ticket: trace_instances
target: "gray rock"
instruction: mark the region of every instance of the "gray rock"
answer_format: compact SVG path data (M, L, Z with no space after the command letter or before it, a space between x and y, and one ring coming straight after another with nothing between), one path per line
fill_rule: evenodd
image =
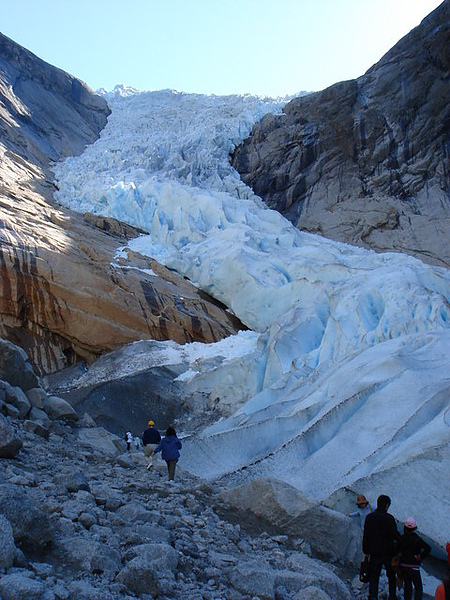
M134 556L120 572L117 576L117 581L126 585L129 590L137 594L148 594L157 595L162 587L164 590L166 586L161 586L161 581L173 579L178 562L178 554L169 544L147 544L133 548Z
M332 600L328 594L319 588L313 586L309 586L294 595L293 600Z
M126 502L122 494L118 490L111 487L100 482L92 482L90 485L91 491L97 505L104 506L107 511L115 511Z
M7 484L2 484L0 487L0 514L4 515L12 525L15 543L25 551L41 553L46 551L51 543L53 538L53 531L47 514L34 498L29 489L26 493L15 485Z
M262 600L273 600L274 596L274 591L276 572L267 565L254 561L246 561L248 562L239 563L229 570L229 577L233 586L243 594L256 596Z
M62 486L69 492L76 492L80 490L90 491L90 487L85 475L83 472L74 469L61 473L57 474L55 477L55 482Z
M356 566L360 560L360 548L361 544L360 533L345 516L320 505L318 501L307 497L288 484L275 480L255 480L237 487L229 489L221 494L221 498L231 505L242 514L250 527L264 528L268 531L306 540L315 554L328 560L334 560L339 557Z
M30 402L25 394L20 387L16 386L12 386L8 385L6 389L6 401L11 404L19 410L20 416L21 418L25 418L28 414L30 412L31 406Z
M70 600L110 600L111 596L107 590L94 587L93 585L86 581L74 581L69 585Z
M84 513L81 513L78 519L85 529L89 530L97 521L96 517L91 513L86 512L82 512Z
M97 427L95 428L81 428L78 432L78 438L80 442L91 447L94 453L103 460L107 457L112 457L118 455L119 451L116 442L121 440L115 435L109 432L102 427Z
M26 393L28 398L31 404L31 406L40 409L44 409L44 404L47 398L47 394L45 390L41 388L31 388Z
M291 553L287 558L285 564L285 570L279 572L277 576L277 583L281 583L291 591L299 591L312 586L318 588L327 594L332 598L338 598L341 600L350 600L351 596L349 589L347 587L328 566L300 553Z
M24 423L24 427L26 430L36 434L48 441L50 433L48 429L40 422L32 420L25 420Z
M44 409L47 414L53 419L59 419L71 421L77 421L79 417L73 407L65 400L57 396L48 396L44 403Z
M160 590L159 575L154 565L143 556L138 556L128 563L119 573L116 578L116 581L125 585L127 589L136 594L148 594L152 597L158 596Z
M16 550L14 540L13 530L11 525L7 518L0 514L0 570L7 569L12 566L16 554Z
M112 577L118 572L121 565L121 561L118 553L114 548L107 544L103 544L92 540L92 538L76 536L71 538L66 538L59 543L59 548L64 559L72 568L89 573L105 573Z
M40 382L33 369L24 350L18 346L4 339L0 339L0 380L4 380L13 386L18 386L25 391L35 387L39 387Z
M10 417L15 420L20 418L20 411L14 406L10 404L3 402L2 401L1 409L1 413L8 417Z
M81 418L80 418L78 423L81 428L93 428L97 427L97 425L95 421L89 414L85 412Z
M22 446L23 442L16 434L14 430L10 425L5 417L0 413L0 458L11 458L15 456Z
M0 579L0 597L4 600L54 600L55 596L51 590L46 589L45 584L41 581L39 581L28 576L24 573L12 573L2 576Z
M148 521L149 517L149 511L141 504L135 501L132 501L121 506L117 511L117 516L127 523L130 522L135 523L140 522L144 522Z
M44 410L36 407L32 407L29 416L30 420L37 421L41 422L44 427L49 428L51 425L51 420L47 414Z

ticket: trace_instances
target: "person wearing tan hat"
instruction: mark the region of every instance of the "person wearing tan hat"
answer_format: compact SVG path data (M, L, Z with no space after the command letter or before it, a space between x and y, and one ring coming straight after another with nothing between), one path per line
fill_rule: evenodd
M431 547L420 537L416 534L417 526L416 520L410 516L404 523L404 532L398 541L397 550L400 556L400 567L404 582L404 600L411 600L413 586L414 588L414 600L422 600L423 594L423 586L420 571L421 561L431 553Z
M144 454L149 460L147 467L147 470L150 470L154 465L154 451L157 446L161 440L161 436L159 432L155 427L155 424L153 420L149 420L147 429L143 432L142 440L144 448Z
M351 518L359 518L360 522L360 527L364 532L364 525L366 516L372 512L372 508L370 504L366 498L363 494L359 494L356 500L357 510L353 512L345 514Z

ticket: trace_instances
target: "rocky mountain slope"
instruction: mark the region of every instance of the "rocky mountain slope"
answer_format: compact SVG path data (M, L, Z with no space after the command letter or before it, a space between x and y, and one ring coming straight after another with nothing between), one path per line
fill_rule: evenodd
M233 164L245 182L272 208L277 209L300 229L320 234L328 238L382 251L394 250L410 254L434 265L450 266L450 191L449 172L450 110L448 99L448 82L450 66L450 3L446 0L417 27L401 40L376 64L359 79L338 83L320 92L292 100L285 108L281 116L267 115L254 127L250 137L234 151Z
M106 123L110 111L106 103L79 80L49 65L4 36L0 35L0 270L0 336L15 342L25 349L40 373L52 372L82 360L89 362L102 353L137 339L172 339L180 343L188 341L214 341L237 331L241 325L222 306L162 266L136 255L124 259L115 256L119 246L139 232L114 221L79 215L54 204L53 195L55 190L50 169L53 162L70 155L80 154L87 144L94 143Z

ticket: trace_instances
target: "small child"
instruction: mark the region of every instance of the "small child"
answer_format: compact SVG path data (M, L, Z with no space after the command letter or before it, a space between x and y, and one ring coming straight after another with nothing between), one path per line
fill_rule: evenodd
M360 527L364 532L364 526L365 520L368 514L372 512L372 509L370 504L364 495L358 494L356 502L358 509L352 513L348 513L345 515L352 518L357 517L360 519Z
M403 534L398 541L397 549L400 555L400 566L404 581L404 600L411 600L413 586L414 588L414 598L422 598L423 586L420 571L420 567L422 560L430 554L431 548L424 540L417 535L417 523L413 517L409 517L404 524Z

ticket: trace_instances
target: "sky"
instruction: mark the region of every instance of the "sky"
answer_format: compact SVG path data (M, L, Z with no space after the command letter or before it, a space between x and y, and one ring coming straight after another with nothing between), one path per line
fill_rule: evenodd
M151 91L169 89L190 93L226 95L246 93L274 97L290 95L303 91L318 91L339 81L359 77L374 64L398 41L441 3L437 0L288 0L134 0L127 2L120 0L0 0L0 31L44 60L85 81L91 88L112 90L117 83Z

